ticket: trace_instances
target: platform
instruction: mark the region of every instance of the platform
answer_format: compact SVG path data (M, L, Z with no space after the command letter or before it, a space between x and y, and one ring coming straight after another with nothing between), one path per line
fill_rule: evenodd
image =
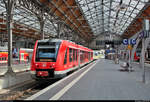
M19 84L25 81L31 80L32 79L30 75L30 70L29 72L30 68L30 64L21 64L17 65L13 65L12 68L16 75L8 78L9 77L5 76L5 74L7 70L7 66L0 66L0 89L2 89L14 86L15 85Z
M30 64L19 64L15 65L12 65L12 68L15 73L19 72L28 71L30 70ZM0 76L4 75L5 74L7 70L7 66L0 66Z
M146 83L142 83L142 69L138 67L138 64L134 65L135 72L120 72L119 69L121 68L119 64L114 64L114 61L110 60L100 59L93 63L97 63L95 65L89 66L92 68L81 69L85 71L81 73L79 70L80 75L77 71L76 73L79 75L75 75L78 76L72 80L73 75L67 79L67 78L62 81L56 83L42 90L36 94L28 98L27 100L150 100L150 96L149 98L150 92L150 68L146 68ZM86 74L85 70L86 71L88 72ZM67 82L71 80L69 83ZM84 73L84 75L81 74ZM66 81L64 80L69 80L67 81Z

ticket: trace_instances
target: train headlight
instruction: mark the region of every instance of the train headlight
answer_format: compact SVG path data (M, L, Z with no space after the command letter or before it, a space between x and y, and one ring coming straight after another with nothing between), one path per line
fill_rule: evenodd
M38 69L39 67L39 65L37 64L35 64Z
M30 71L31 74L36 74L36 71Z

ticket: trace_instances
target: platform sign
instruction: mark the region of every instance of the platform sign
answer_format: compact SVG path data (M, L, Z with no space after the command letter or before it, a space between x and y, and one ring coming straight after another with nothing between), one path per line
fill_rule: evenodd
M149 31L142 31L141 33L140 31L139 38L141 39L150 37L149 36Z
M144 38L144 31L141 31L139 34L139 38L141 39Z
M128 45L128 39L123 39L123 43L124 45Z
M131 39L130 42L131 45L135 45L136 43L136 39Z
M129 39L123 39L123 44L126 45L135 45L136 43L136 39L132 39L128 40Z

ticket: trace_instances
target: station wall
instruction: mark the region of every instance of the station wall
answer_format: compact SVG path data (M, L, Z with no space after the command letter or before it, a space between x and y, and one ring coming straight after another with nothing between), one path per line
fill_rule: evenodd
M89 47L93 49L105 49L106 42L107 43L114 43L115 47L116 46L122 42L122 40L120 36L113 35L109 36L111 35L107 35L107 36L103 34L104 35L100 35L89 44Z

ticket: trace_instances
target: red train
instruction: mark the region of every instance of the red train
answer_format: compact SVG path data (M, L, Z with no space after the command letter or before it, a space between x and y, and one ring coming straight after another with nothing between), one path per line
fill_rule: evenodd
M88 63L93 60L93 50L90 49L74 43L70 41L66 40L54 39L50 39L52 40L40 40L36 41L34 48L33 54L31 62L31 74L32 78L37 79L48 79L57 78L61 78L67 75L67 73L78 68L80 67L78 66L82 66ZM80 51L80 56L79 54Z
M19 55L18 56L19 56L19 60L20 62L28 62L29 59L29 52L27 50L31 50L33 52L33 49L20 48L20 50L19 50ZM3 50L0 49L0 64L6 64L8 62L8 52L7 49ZM14 54L13 54L13 57L14 57ZM16 56L16 55L15 55ZM16 58L16 57L15 58Z
M7 63L8 57L8 53L6 52L0 52L0 64L5 63Z

